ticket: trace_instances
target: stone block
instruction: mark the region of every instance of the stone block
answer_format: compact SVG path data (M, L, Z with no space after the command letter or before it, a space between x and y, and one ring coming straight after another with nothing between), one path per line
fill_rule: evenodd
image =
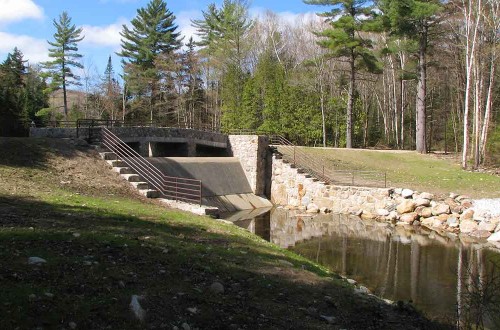
M460 219L463 220L472 220L474 216L475 211L472 209L467 209L461 214Z
M433 207L432 208L432 214L434 215L449 214L450 212L450 206L446 204L442 203L440 203Z
M434 195L426 192L422 192L419 196L419 198L425 199L432 200L434 199Z
M382 216L385 217L389 215L391 213L388 210L384 209L378 209L377 208L376 213L378 216Z
M411 198L412 198L412 197L414 193L414 191L410 189L403 189L401 192L401 196L406 199Z
M459 227L461 232L464 233L470 233L478 229L478 225L475 221L471 220L462 220Z
M410 200L404 200L402 203L397 206L397 212L401 214L412 212L414 211L416 206L414 201Z
M470 236L475 237L481 239L486 239L490 237L491 235L492 234L488 231L484 230L475 230L469 234Z
M423 198L419 198L415 200L416 207L423 206L428 207L426 206L430 206L430 202L432 202L428 199Z
M481 221L478 226L478 230L484 230L490 232L494 232L497 225L497 224L489 222L490 221Z
M414 212L410 212L412 213L406 213L401 215L399 220L401 221L399 222L404 222L408 224L412 224L414 221L418 219L418 215Z

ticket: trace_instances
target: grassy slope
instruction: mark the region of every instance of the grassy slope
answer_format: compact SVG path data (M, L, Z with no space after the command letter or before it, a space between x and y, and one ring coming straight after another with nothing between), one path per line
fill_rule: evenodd
M482 173L463 171L454 159L440 159L432 155L422 155L415 152L374 151L370 150L324 149L317 149L309 148L308 151L328 159L331 165L339 169L353 169L381 171L387 171L388 185L396 187L408 188L440 194L447 194L451 192L469 195L474 198L487 198L500 197L500 176L491 175L486 173Z
M410 309L380 305L376 300L354 296L350 287L313 263L264 241L237 227L187 213L167 209L139 196L100 160L94 151L76 147L66 140L0 139L0 297L0 313L3 328L62 328L74 321L79 328L94 328L131 329L180 327L183 322L202 329L247 328L314 328L387 329L430 327L428 323ZM132 293L144 296L142 304L147 311L146 319L141 323L132 317L129 306ZM213 294L209 286L216 281L222 282L225 290L223 294ZM41 266L27 265L30 255L46 259L47 263ZM328 324L320 315L336 316L336 324Z

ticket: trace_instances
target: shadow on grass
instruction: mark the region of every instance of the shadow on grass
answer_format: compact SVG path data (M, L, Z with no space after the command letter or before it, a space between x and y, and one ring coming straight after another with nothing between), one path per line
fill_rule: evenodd
M46 167L46 163L51 154L70 158L75 157L78 149L67 141L58 139L24 138L0 137L0 165L16 167L26 167L43 169Z
M323 329L345 327L352 329L410 329L431 329L440 327L419 316L413 309L382 304L374 299L353 294L350 288L342 281L321 279L300 268L321 272L316 266L262 241L239 229L204 218L177 212L170 212L151 206L152 210L138 211L136 215L115 210L65 204L52 204L41 201L0 196L0 282L0 314L5 328L61 327L75 321L79 328L98 328L131 329L180 327L184 322L201 329L228 329L232 328L265 329ZM142 323L134 319L129 308L132 293L146 297L141 302L147 316ZM29 256L37 256L46 259L47 263L37 267L26 264ZM215 281L223 284L223 290L211 289ZM320 315L334 316L334 321L329 321ZM281 258L295 265L279 263Z

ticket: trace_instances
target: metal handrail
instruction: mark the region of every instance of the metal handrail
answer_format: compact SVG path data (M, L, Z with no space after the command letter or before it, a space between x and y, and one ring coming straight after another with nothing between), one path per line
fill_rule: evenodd
M163 196L177 200L200 204L202 203L202 184L201 180L187 178L168 176L164 175L160 170L120 139L106 127L102 127L101 130L103 145L116 154L120 160L124 161L129 166L138 174L142 177Z
M271 144L279 145L283 150L288 152L290 155L283 154L284 157L295 165L319 180L329 184L346 184L354 186L355 185L370 185L379 178L384 181L384 187L387 187L387 176L385 172L381 172L362 170L334 170L325 166L323 162L317 160L317 157L313 157L304 152L281 135L271 135L270 140ZM346 174L350 174L347 178L347 180L341 176ZM360 178L362 179L360 183Z

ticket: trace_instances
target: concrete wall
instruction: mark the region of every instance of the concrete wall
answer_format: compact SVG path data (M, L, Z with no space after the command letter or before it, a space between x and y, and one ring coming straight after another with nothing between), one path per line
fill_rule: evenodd
M197 156L196 151L197 144L215 148L226 149L228 145L228 141L226 135L219 133L201 131L189 129L171 128L143 127L113 127L112 132L125 142L138 142L140 145L140 154L145 157L163 157L170 156L193 157ZM170 149L178 152L174 154L170 153L162 155L161 150L169 150L168 144L171 144Z
M247 135L229 135L229 147L232 156L237 157L241 162L243 169L253 191L257 195L266 195L266 188L270 181L270 170L268 170L268 159L270 158L269 143L269 139L267 136Z

